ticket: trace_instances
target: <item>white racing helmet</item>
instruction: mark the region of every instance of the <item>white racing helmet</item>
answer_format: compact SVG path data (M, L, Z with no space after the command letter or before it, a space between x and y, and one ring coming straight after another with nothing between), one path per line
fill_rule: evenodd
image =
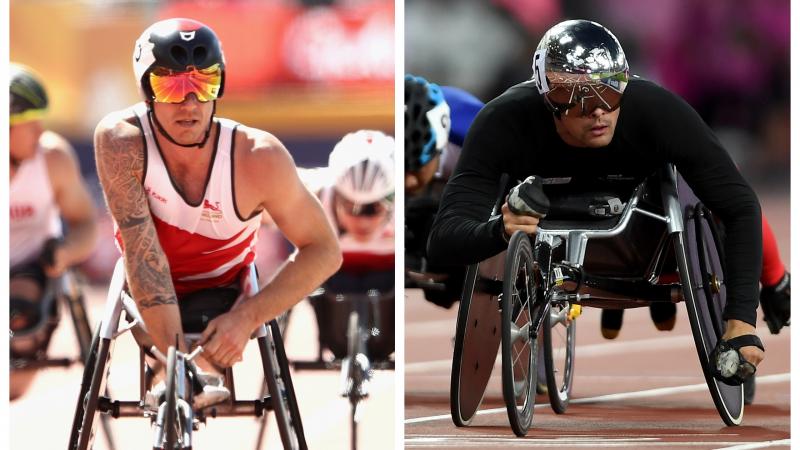
M380 131L372 130L360 130L346 135L338 142L329 156L328 166L334 179L334 186L337 193L346 199L356 204L368 204L389 198L394 193L394 139Z

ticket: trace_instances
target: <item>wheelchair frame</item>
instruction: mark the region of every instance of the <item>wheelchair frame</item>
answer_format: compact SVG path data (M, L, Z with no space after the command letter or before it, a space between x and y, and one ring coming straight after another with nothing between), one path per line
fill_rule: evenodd
M532 419L532 390L536 384L538 343L543 345L550 403L556 413L564 413L568 404L575 356L575 320L566 320L574 305L597 307L633 307L646 306L653 302L686 302L693 334L702 369L715 405L723 421L728 425L739 425L743 416L742 386L729 386L715 379L711 373L708 355L723 332L721 313L725 303L724 262L720 238L711 214L694 195L671 164L660 172L659 183L664 214L658 214L639 207L639 201L645 193L646 181L637 187L616 223L610 227L588 225L583 227L561 223L551 227L543 220L534 241L519 231L512 238L507 251L469 268L458 319L451 382L451 415L456 426L468 426L482 400L502 335L503 391L511 426L518 436L526 435ZM625 231L635 212L665 223L666 233L656 245L655 254L641 279L590 275L583 268L588 240L615 236ZM668 255L670 243L674 249L680 284L659 285L655 283ZM553 360L552 330L559 326L565 326L564 367L556 367ZM565 248L565 262L552 262L553 251L563 244ZM524 352L511 350L520 342L530 347ZM526 307L527 319L520 322L521 312ZM521 355L528 355L522 363L518 362ZM518 378L518 372L524 373L527 379ZM564 377L560 380L555 379L560 372ZM518 304L513 300L524 297Z
M144 330L143 324L133 301L123 290L126 278L123 259L119 258L116 264L109 288L102 320L93 338L77 401L68 448L84 450L92 447L97 416L124 417L148 417L154 421L152 414L144 409L145 382L144 349L140 347L140 400L112 400L105 389L115 338L133 329ZM288 363L277 321L273 320L267 325L260 326L255 333L259 347L266 381L270 395L260 399L248 400L236 400L231 368L226 369L226 385L231 393L231 398L224 403L199 410L192 410L192 426L198 422L205 422L207 417L255 416L260 417L267 411L274 411L284 449L303 449L307 448ZM254 294L258 289L255 266L250 264L251 278L250 293ZM133 320L120 328L123 310ZM184 442L180 448L191 448L191 438L189 434L189 442ZM153 449L160 449L159 444L155 443ZM190 432L192 427L184 431Z

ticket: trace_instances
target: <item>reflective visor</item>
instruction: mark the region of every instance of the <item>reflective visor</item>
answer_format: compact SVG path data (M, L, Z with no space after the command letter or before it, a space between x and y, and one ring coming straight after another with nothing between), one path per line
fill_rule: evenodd
M359 204L339 196L337 204L343 211L352 216L359 217L372 217L383 214L388 211L388 207L385 201L379 201L367 204Z
M545 94L546 101L554 111L567 116L588 116L598 108L611 112L619 107L626 83L615 80L617 88L603 81L598 81L579 83L553 83L549 92Z
M222 70L219 63L204 69L194 69L189 71L177 72L163 68L156 68L151 71L149 78L154 97L153 100L160 103L182 103L188 94L194 93L200 102L207 102L217 99L222 79Z

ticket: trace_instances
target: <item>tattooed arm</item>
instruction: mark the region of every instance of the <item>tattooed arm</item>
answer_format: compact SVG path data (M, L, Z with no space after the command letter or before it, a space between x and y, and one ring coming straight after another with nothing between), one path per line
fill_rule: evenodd
M175 343L175 335L179 334L180 349L185 350L177 299L171 279L169 264L158 239L143 186L144 160L144 149L141 131L132 123L132 119L113 114L106 117L97 127L94 138L96 160L99 177L110 212L119 229L123 246L128 285L155 345L165 354L169 345Z

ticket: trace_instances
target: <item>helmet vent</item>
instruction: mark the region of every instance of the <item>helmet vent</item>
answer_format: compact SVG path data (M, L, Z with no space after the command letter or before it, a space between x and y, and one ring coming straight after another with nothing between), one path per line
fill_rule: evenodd
M170 48L170 54L174 61L183 66L189 65L188 57L189 56L186 50L181 46L175 45Z
M201 46L193 48L193 61L195 65L199 68L205 68L203 63L204 63L207 55L207 51L205 47Z

